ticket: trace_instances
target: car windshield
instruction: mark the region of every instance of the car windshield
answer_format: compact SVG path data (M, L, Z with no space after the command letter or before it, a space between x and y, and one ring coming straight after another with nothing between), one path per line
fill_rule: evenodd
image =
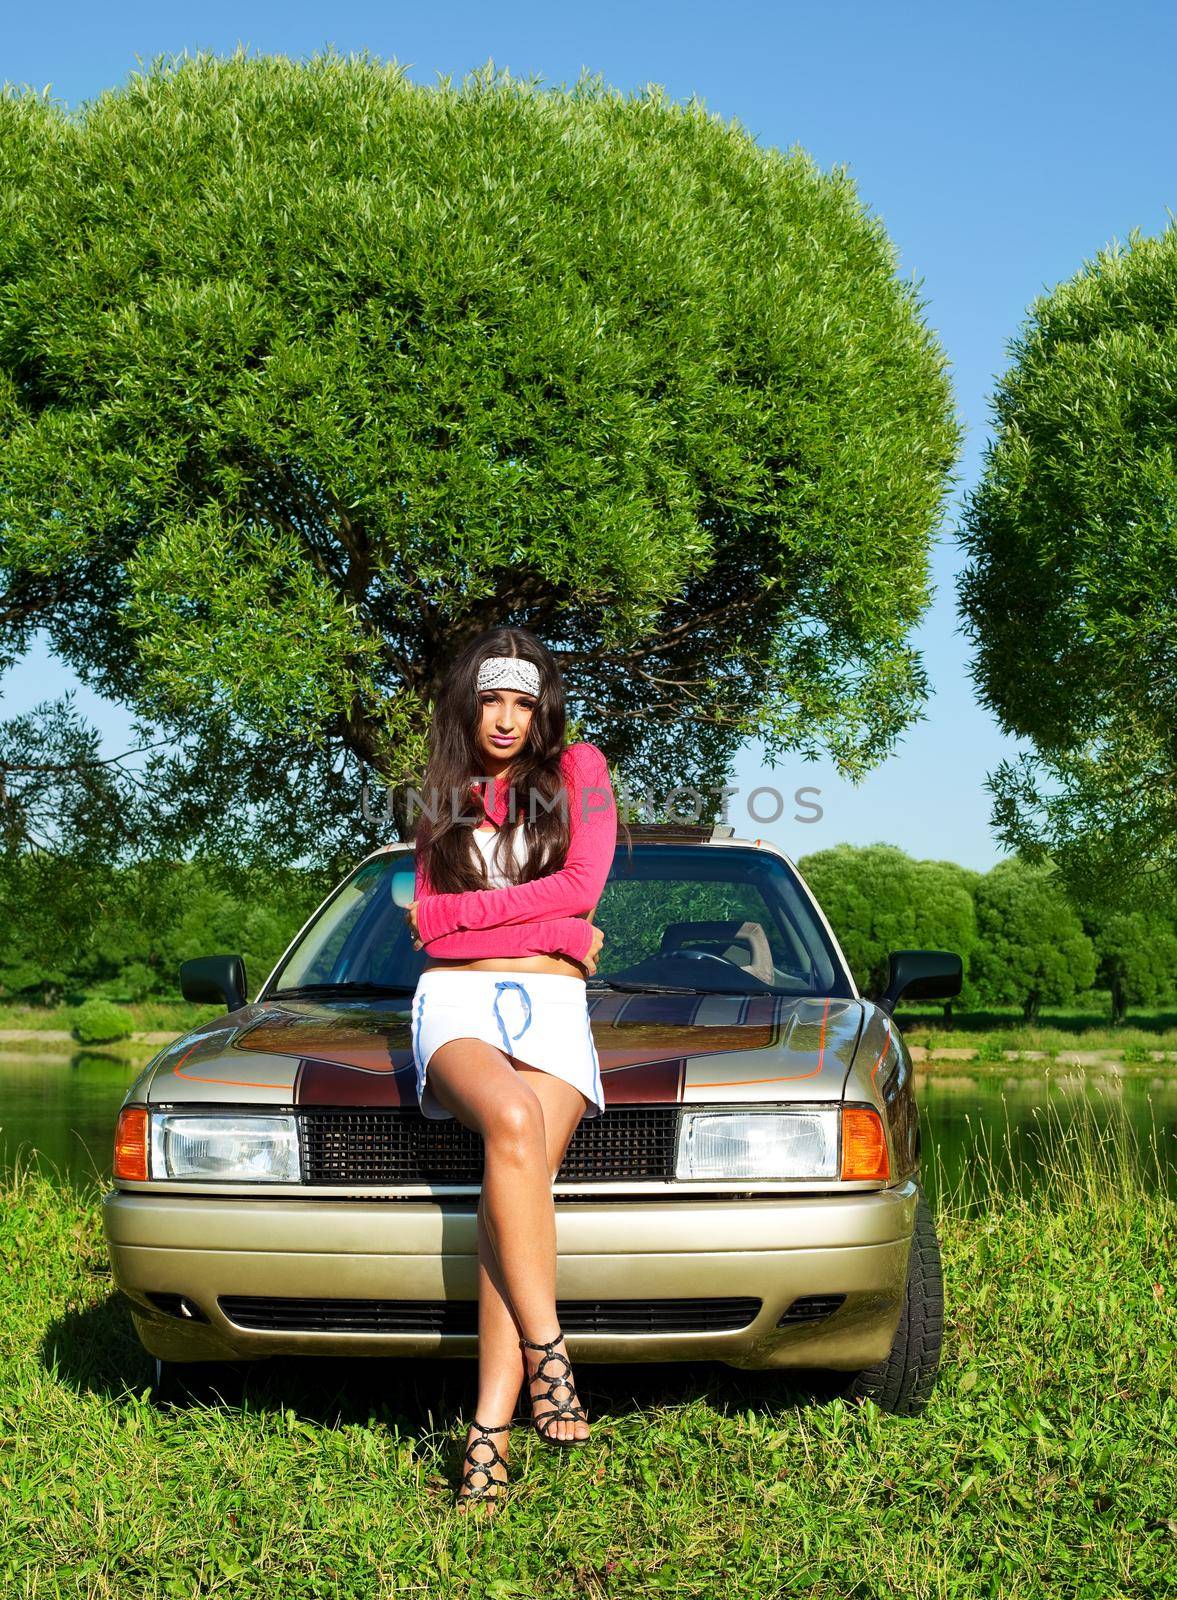
M641 842L619 850L594 918L606 936L591 989L851 997L854 991L829 934L790 864L774 853L749 846ZM343 881L303 932L267 986L265 997L331 995L364 997L411 994L428 954L413 950L403 913L414 896L414 859L411 849L397 848L363 863Z

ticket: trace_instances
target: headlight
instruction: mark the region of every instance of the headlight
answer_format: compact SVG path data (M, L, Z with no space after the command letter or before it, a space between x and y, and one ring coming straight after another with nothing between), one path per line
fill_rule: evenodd
M838 1108L834 1106L800 1110L684 1111L680 1126L675 1173L677 1179L785 1179L836 1178L838 1174Z
M154 1113L151 1120L151 1178L181 1178L228 1182L299 1182L301 1177L296 1118L282 1115L197 1115L182 1113Z

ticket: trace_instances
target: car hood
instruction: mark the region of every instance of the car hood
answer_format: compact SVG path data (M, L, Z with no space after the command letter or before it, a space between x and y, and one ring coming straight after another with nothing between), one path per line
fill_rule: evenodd
M856 999L630 993L591 992L588 1003L607 1104L830 1100L841 1097L863 1025L864 1005ZM415 1106L416 1093L407 1004L362 1002L268 1001L249 1005L184 1035L157 1056L146 1087L149 1104L320 1106Z

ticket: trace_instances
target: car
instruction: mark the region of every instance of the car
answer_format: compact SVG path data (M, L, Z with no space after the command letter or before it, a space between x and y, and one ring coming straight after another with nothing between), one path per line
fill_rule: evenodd
M899 997L950 997L961 990L961 957L949 951L895 950L882 994L861 995L833 931L793 861L771 842L737 838L731 826L633 825L619 848L595 916L606 937L587 1000L605 1088L605 1112L580 1122L555 1181L558 1314L577 1362L716 1361L736 1368L833 1374L837 1391L900 1415L925 1406L940 1362L943 1292L935 1224L920 1182L921 1140L910 1053L892 1016ZM111 1186L101 1205L112 1272L165 1396L193 1375L277 1355L473 1356L476 1352L476 1206L483 1158L479 1137L454 1120L425 1119L417 1108L410 1031L410 999L426 953L413 950L402 909L414 896L414 847L391 843L367 854L312 913L251 1001L240 955L206 955L181 964L183 995L227 1008L162 1049L129 1087L116 1122Z

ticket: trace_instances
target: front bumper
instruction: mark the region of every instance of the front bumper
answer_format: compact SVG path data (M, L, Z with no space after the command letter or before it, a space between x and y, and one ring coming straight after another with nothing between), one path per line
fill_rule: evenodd
M473 1356L478 1346L473 1333L323 1329L321 1302L357 1301L396 1304L474 1302L477 1296L476 1217L470 1200L361 1201L114 1190L103 1198L103 1217L115 1284L128 1297L138 1334L149 1353L172 1360L241 1360L281 1354ZM715 1360L743 1368L828 1367L853 1371L887 1357L902 1305L918 1190L910 1180L885 1190L799 1196L600 1200L557 1205L557 1301L640 1303L737 1297L760 1301L743 1326L714 1331L693 1327L648 1332L568 1331L569 1353L586 1362ZM302 1308L280 1307L281 1327L245 1327L224 1312L220 1300L317 1300L319 1326L298 1326ZM798 1299L845 1296L839 1307L815 1321L779 1327L779 1320ZM208 1320L200 1322L159 1308L148 1296L183 1296Z

